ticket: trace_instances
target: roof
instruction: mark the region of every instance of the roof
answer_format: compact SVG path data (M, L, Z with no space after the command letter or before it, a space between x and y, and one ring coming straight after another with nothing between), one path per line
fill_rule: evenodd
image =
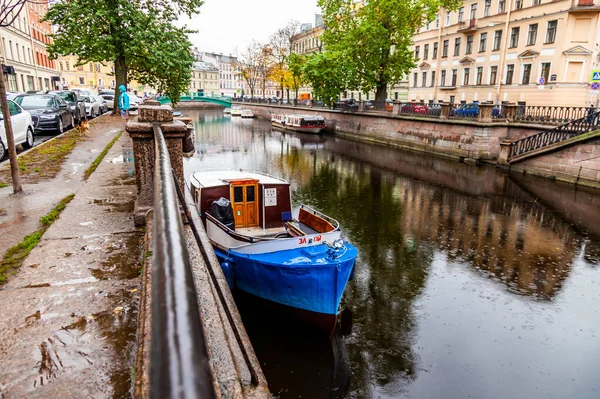
M282 179L265 174L256 172L252 172L240 170L210 170L208 171L202 171L194 172L192 176L193 178L192 183L201 187L213 187L227 185L229 180L257 180L262 184L289 184L288 182Z
M195 61L192 69L195 71L216 72L220 71L219 70L216 66L207 62L197 61L196 63Z

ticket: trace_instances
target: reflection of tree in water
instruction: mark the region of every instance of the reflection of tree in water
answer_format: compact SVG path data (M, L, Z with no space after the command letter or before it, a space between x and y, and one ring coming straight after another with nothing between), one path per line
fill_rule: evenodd
M354 315L354 333L360 336L360 344L349 339L348 350L353 372L351 385L358 396L368 396L368 388L374 381L381 386L402 381L407 383L416 377L418 359L412 349L415 339L414 327L416 323L412 308L413 301L421 292L427 277L433 253L428 246L416 245L399 227L404 210L394 192L395 180L393 176L374 169L354 164L336 168L334 163L321 165L307 184L296 192L294 197L295 203L307 203L339 220L346 236L360 251L356 280L348 285L345 295L345 301L352 304ZM395 386L393 391L398 392L403 387Z

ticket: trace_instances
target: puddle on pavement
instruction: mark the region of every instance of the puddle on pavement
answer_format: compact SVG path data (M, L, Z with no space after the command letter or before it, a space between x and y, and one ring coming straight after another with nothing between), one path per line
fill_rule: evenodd
M124 173L120 176L114 179L108 180L104 186L106 187L113 186L130 185L134 185L136 184L135 177L135 173L133 167L130 171L129 169L126 173Z
M126 212L131 213L134 209L134 200L126 202L118 202L113 199L93 199L92 203L97 205L101 205L109 207L104 211L109 213L116 212Z
M109 384L103 385L101 392L113 398L129 397L132 389L131 370L135 361L135 346L138 296L127 289L123 289L109 296L111 309L83 316L72 315L75 320L70 324L57 331L38 346L40 359L38 365L37 375L32 384L33 388L37 388L59 378L62 373L79 374L84 371L88 374L98 374L98 380L110 380Z
M97 280L131 279L139 277L141 268L140 259L141 247L143 238L142 234L137 233L131 235L127 238L117 243L113 243L106 252L111 254L101 263L99 268L89 268L90 272Z

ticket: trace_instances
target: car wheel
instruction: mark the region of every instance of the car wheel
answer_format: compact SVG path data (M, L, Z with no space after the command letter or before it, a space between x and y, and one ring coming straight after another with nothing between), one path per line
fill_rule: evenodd
M81 120L80 114L78 110L77 112L76 110L74 118L74 122L75 124L79 124Z
M64 132L64 128L62 120L63 119L59 117L58 122L58 129L57 129L59 134L62 134Z
M72 115L71 116L69 127L71 128L75 128L75 121Z
M2 160L6 157L6 153L7 153L6 149L2 141L0 141L0 161Z
M33 147L34 141L34 137L33 132L31 128L29 128L27 129L26 138L26 142L22 144L25 149L28 149Z

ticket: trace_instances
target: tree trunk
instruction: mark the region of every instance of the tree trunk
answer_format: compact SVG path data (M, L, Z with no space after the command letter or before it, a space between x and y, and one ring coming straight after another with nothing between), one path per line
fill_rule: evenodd
M375 108L378 109L385 110L385 102L387 98L387 82L378 82L376 86L375 103Z
M3 69L0 64L0 100L4 121L5 131L7 139L7 143L6 143L9 155L13 189L14 193L18 193L22 192L22 187L20 179L17 157L15 143L9 109L6 94L6 88Z
M119 112L119 107L118 100L120 95L119 86L124 85L127 89L127 68L126 63L125 56L122 55L117 57L115 61L115 79L116 83L115 92L113 111L112 115L117 115Z

